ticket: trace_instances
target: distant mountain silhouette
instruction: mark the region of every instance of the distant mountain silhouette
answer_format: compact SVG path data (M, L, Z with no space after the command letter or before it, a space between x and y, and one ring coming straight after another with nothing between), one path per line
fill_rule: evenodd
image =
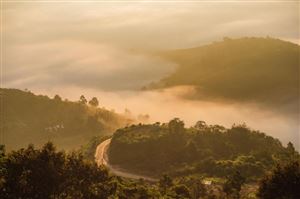
M236 39L224 38L224 40L200 47L187 49L176 50L158 53L160 56L177 64L178 68L174 73L159 82L154 83L149 86L150 89L171 87L181 85L190 85L195 86L196 92L187 97L194 99L219 99L237 102L258 102L264 105L275 107L278 111L293 112L297 111L299 84L299 62L300 50L299 45L277 39L269 38L244 38Z

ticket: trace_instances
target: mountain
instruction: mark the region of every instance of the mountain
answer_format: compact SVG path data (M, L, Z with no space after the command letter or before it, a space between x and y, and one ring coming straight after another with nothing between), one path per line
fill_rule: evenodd
M38 96L28 91L23 91L15 89L3 89L0 90L1 96L1 130L2 134L1 137L7 149L14 149L26 146L30 143L37 145L41 145L50 140L54 142L59 148L66 149L74 149L87 142L94 136L97 136L110 134L118 128L123 127L131 122L131 121L124 116L107 110L103 108L98 108L77 102L73 102L66 100L63 101L58 95L53 100L46 96L38 95Z
M195 87L195 92L185 97L193 99L225 100L231 102L257 102L265 106L272 107L285 112L297 112L299 96L299 60L300 50L299 45L277 39L269 38L244 38L236 39L224 38L223 41L217 42L204 46L194 48L168 51L158 53L159 56L177 64L177 70L172 74L158 82L151 84L148 88L152 89L186 85Z

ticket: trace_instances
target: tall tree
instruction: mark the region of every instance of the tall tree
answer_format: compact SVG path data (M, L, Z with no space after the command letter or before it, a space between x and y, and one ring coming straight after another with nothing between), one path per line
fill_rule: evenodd
M90 105L94 107L97 107L99 104L99 102L97 98L95 97L93 97L89 102Z
M87 100L84 95L81 95L80 98L79 102L82 104L87 104Z
M205 129L206 126L207 128L207 125L205 121L197 121L195 125L194 126L195 129L200 130Z
M62 99L59 95L55 95L54 98L54 100L58 101L62 101Z
M179 134L184 132L184 122L178 118L174 118L173 120L169 121L168 125L170 133L174 133Z

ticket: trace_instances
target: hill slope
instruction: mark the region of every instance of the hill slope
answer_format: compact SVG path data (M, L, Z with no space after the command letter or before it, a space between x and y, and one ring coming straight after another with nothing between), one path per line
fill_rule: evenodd
M225 38L224 41L212 43L212 44L196 48L177 50L160 53L160 56L177 64L178 68L174 73L157 83L150 85L149 88L162 88L183 85L188 85L195 86L196 92L187 97L195 99L219 99L231 101L245 102L258 102L265 105L274 106L278 109L278 105L284 105L283 110L288 111L293 111L297 110L297 106L299 83L299 63L300 49L299 45L272 38L249 38L233 39Z
M252 130L244 125L236 125L229 129L223 127L218 125L207 125L202 121L198 122L194 127L188 128L184 128L184 123L178 119L173 119L168 124L136 125L119 130L113 135L109 149L109 160L111 164L115 164L130 171L138 172L154 176L158 176L166 172L171 175L179 176L196 175L200 174L211 177L224 177L238 169L248 179L260 177L278 161L286 161L294 156L299 158L299 155L290 143L287 148L283 147L279 140L273 138L261 132Z
M72 149L80 147L80 145L88 141L91 137L95 136L108 134L114 132L116 129L124 126L130 122L127 118L107 110L88 106L77 102L63 101L59 98L51 99L46 96L37 96L30 92L26 92L15 89L1 89L1 101L2 105L1 112L1 126L2 136L4 143L8 149L24 147L30 143L37 145L42 144L49 140L53 141L58 147L66 149Z

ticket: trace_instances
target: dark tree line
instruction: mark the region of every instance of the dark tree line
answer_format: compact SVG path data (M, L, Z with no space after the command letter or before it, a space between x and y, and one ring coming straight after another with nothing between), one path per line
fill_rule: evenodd
M115 198L124 199L156 199L160 198L173 199L184 199L241 198L240 192L247 179L238 171L226 177L226 181L220 186L223 188L216 193L217 185L204 185L201 178L193 177L188 177L172 178L167 175L162 175L160 179L157 183L148 183L143 180L133 181L124 179L111 175L106 168L96 166L96 164L85 159L81 154L76 152L68 153L57 151L52 143L47 143L40 149L35 149L32 144L26 148L6 153L3 145L0 145L0 199L14 199L18 198L27 199L68 199L72 198L81 199L111 199ZM280 164L260 181L257 196L262 199L295 199L300 197L299 187L300 185L300 168L299 159L294 159L285 164Z

